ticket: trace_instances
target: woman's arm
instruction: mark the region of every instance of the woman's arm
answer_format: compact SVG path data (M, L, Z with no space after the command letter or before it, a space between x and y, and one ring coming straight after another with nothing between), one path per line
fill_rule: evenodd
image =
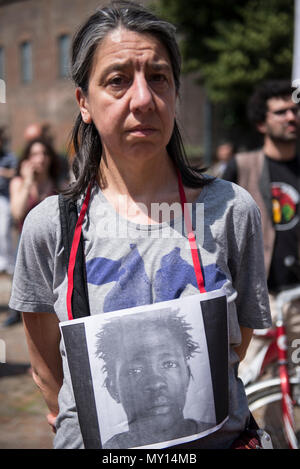
M31 161L25 160L21 165L20 172L20 176L17 176L11 180L10 185L10 200L11 212L14 219L18 222L22 222L27 214L28 212L28 203L30 195L31 190L35 180L35 170L34 166Z
M234 348L236 352L239 356L241 361L245 358L247 350L251 340L253 333L253 329L248 328L243 326L240 326L241 334L242 337L240 345L235 347Z
M28 209L28 202L30 194L31 182L27 180L24 180L20 177L17 176L11 180L9 189L10 193L10 206L12 215L15 221L22 222L27 213Z
M32 367L32 373L34 381L41 391L51 414L47 416L49 424L54 428L54 422L59 410L58 403L58 394L63 382L63 374L61 357L59 349L60 338L61 336L56 315L52 313L23 313L23 318L25 333L27 341L30 359Z

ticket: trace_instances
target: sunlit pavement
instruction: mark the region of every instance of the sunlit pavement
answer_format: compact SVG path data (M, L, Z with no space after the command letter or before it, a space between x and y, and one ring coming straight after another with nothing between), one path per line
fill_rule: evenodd
M3 354L3 345L5 345L6 363L0 363L0 449L45 449L52 448L53 434L46 420L47 409L39 391L32 380L26 343L22 324L20 323L7 328L0 328L1 349ZM7 305L10 293L11 282L9 277L5 275L0 275L0 325L7 318Z

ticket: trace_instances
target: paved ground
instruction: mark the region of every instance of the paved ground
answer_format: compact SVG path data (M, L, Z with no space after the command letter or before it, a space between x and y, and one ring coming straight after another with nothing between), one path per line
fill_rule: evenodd
M6 329L0 328L0 339L5 342L6 354L6 363L0 363L0 449L47 449L52 447L53 435L45 417L46 413L46 407L39 391L33 382L30 372L28 353L24 334L22 324L18 324ZM6 317L7 313L7 306L10 290L10 280L7 276L0 275L0 325Z
M18 324L6 329L0 328L0 361L1 359L1 344L5 343L6 349L6 363L0 363L0 449L52 449L53 435L45 417L47 410L46 406L39 391L35 385L31 377L28 353L22 324ZM10 279L0 274L0 325L7 316L7 305L10 294Z

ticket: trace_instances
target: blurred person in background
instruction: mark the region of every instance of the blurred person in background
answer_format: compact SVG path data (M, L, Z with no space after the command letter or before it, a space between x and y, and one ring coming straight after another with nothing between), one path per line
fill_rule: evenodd
M12 223L9 199L9 183L12 177L15 175L17 163L16 157L11 153L6 151L5 146L5 132L3 128L0 131L0 272L3 273L12 274L14 269L14 252L12 238Z
M36 138L28 143L24 150L19 162L16 175L12 180L10 184L10 189L11 211L14 219L18 224L22 226L24 219L31 209L47 197L58 192L58 187L59 169L60 169L58 157L53 148L48 141L41 138Z
M292 96L293 91L290 80L273 80L262 83L255 91L249 101L248 110L249 119L254 126L263 136L263 147L255 151L240 153L229 163L223 177L227 180L237 183L249 191L260 208L262 220L265 264L273 316L274 321L276 308L272 307L274 294L287 287L291 287L300 281L295 269L288 268L285 264L285 259L289 256L295 260L295 267L299 261L300 238L299 233L300 161L296 151L300 120L299 105L293 101ZM293 337L300 336L300 301L295 301L287 309L287 329L290 345ZM252 379L252 375L250 365L254 357L263 346L263 341L254 337L250 345L246 358L240 368L240 374L245 382Z
M41 124L36 122L30 124L25 128L24 133L24 137L25 145L33 140L40 138L48 142L51 147L55 148L54 143L54 138L51 129L51 125L47 123ZM60 169L58 173L58 178L57 183L60 189L64 189L68 184L70 180L70 167L68 159L64 154L57 152L57 156L58 162Z
M224 140L219 143L216 149L216 161L208 172L215 177L223 178L222 177L230 160L234 157L235 151L235 145L229 140Z
M29 211L47 197L58 193L59 163L58 156L48 141L41 138L35 138L27 144L20 159L15 177L11 180L9 189L10 195L10 203L11 213L16 224L21 232L24 220ZM3 324L4 327L9 327L21 321L21 317L20 313L14 310L9 310L9 314Z
M45 126L41 124L37 123L32 123L27 126L24 131L24 141L28 143L29 142L34 139L44 137L42 138L48 139L48 137L45 133Z

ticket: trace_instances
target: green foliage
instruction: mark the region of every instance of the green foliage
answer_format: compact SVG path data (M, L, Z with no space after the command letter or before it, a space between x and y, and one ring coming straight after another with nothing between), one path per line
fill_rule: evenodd
M293 51L294 0L225 0L157 0L155 4L158 13L177 26L183 58L183 71L199 71L200 80L205 87L212 102L222 106L225 120L232 126L241 120L241 113L250 94L257 83L270 78L291 78Z
M246 92L259 82L267 78L287 78L291 76L292 53L292 40L291 16L285 12L270 11L267 15L265 10L249 6L242 11L242 22L233 21L226 25L220 21L216 26L217 37L205 39L206 46L216 54L216 59L203 65L201 69L210 95L213 101L225 102ZM250 2L253 4L258 2Z

